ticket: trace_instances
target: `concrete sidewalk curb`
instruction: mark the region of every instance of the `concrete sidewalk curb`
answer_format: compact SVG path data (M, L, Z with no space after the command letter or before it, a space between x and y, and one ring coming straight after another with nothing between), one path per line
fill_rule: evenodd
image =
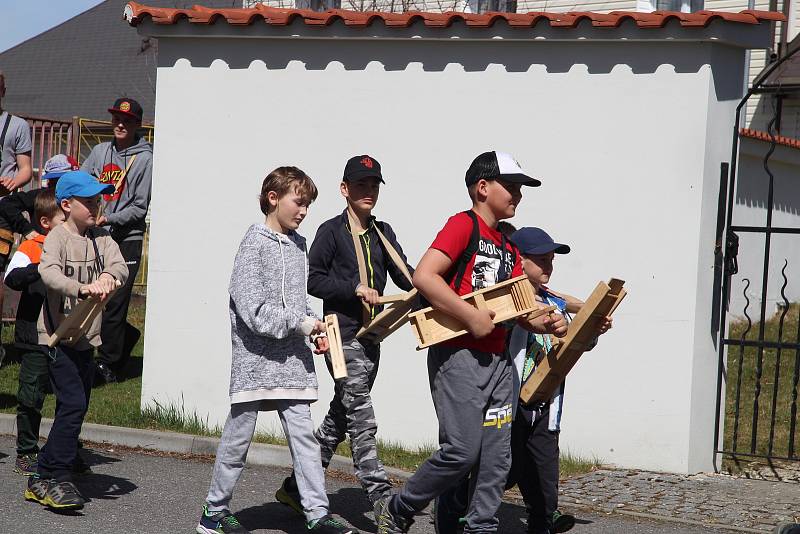
M219 438L197 436L172 432L166 432L84 423L82 427L81 439L98 443L106 443L133 448L138 447L154 451L215 456L219 442ZM248 451L247 464L286 467L292 467L291 454L286 446L253 443ZM16 416L12 414L0 414L0 434L9 435L16 435ZM329 468L347 473L353 473L352 459L335 454L330 463ZM391 477L405 481L412 473L397 468L385 467L387 474ZM52 419L42 419L40 431L40 436L47 438L52 424Z

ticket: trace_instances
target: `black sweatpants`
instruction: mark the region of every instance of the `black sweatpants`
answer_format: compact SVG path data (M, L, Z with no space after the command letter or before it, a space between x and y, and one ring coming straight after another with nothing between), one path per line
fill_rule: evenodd
M127 324L127 316L132 292L139 268L142 254L143 240L126 240L118 243L122 255L126 262L129 272L128 278L125 285L117 290L108 301L102 315L101 334L102 345L98 350L98 361L106 364L117 371L122 370L127 363L132 347L132 341L138 331L132 326Z
M38 445L41 419L41 411L48 387L49 375L48 354L44 351L27 350L22 356L18 379L19 383L17 397L17 455L37 454L40 450Z
M77 455L80 431L88 408L94 372L92 361L92 350L77 351L68 347L57 346L49 361L49 374L56 400L55 417L46 443L42 448L38 458L38 474L43 478L54 478L60 481L67 481L71 479L71 469Z
M552 517L558 506L559 460L559 431L549 431L549 403L537 413L520 405L511 430L512 465L507 488L517 483L528 511L528 532L534 534L546 534L552 530Z

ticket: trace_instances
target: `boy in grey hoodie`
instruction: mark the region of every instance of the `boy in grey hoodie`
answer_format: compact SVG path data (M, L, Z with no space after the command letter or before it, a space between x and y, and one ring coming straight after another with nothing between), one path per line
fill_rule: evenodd
M313 356L305 340L311 335L319 355L329 349L324 324L316 317L309 304L306 288L308 273L305 239L296 232L318 192L313 181L297 167L281 167L268 174L262 185L260 199L261 210L266 216L265 224L253 224L245 234L236 256L229 288L230 298L229 308L232 332L232 358L230 391L231 407L218 449L210 487L196 531L201 534L220 533L248 533L228 508L235 485L242 471L255 428L258 411L277 409L292 457L308 529L317 534L357 534L356 530L346 526L330 516L319 445L315 438L309 404L318 398Z
M106 226L119 246L130 272L129 281L112 296L105 310L101 333L103 343L98 352L98 372L105 382L115 382L118 374L124 367L132 349L140 337L140 332L126 321L131 294L137 275L142 253L143 236L146 228L145 220L151 198L152 146L137 134L142 118L142 107L134 100L120 97L109 110L112 116L114 140L94 146L87 159L83 163L81 169L97 177L100 183L114 186L114 191L103 196L105 209L98 221L98 226Z

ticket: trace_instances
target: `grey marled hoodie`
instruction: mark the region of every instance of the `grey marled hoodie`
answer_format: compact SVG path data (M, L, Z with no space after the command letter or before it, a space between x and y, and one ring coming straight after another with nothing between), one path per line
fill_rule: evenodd
M255 224L250 227L243 238L235 259L229 288L230 298L229 307L232 331L232 358L230 391L231 403L276 399L317 400L317 385L312 352L306 341L316 318L309 304L306 286L308 269L305 239L296 233L282 234L273 231L263 224Z

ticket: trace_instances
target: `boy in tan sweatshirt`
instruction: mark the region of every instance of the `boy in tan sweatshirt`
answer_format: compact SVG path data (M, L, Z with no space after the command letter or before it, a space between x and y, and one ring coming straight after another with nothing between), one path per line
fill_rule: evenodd
M96 226L100 204L99 195L113 190L113 185L102 185L92 176L82 171L72 171L63 175L56 187L56 198L66 217L65 222L52 230L44 241L39 271L46 290L45 302L37 326L40 344L47 345L50 337L83 297L97 296L104 302L118 284L124 284L128 276L128 269L117 245L106 231ZM49 373L57 403L54 421L46 444L40 452L37 474L29 478L24 498L58 510L81 509L86 501L72 482L71 468L77 454L78 437L88 406L94 370L92 363L93 349L101 344L100 335L101 314L97 315L85 335L69 342L61 342L49 351Z

